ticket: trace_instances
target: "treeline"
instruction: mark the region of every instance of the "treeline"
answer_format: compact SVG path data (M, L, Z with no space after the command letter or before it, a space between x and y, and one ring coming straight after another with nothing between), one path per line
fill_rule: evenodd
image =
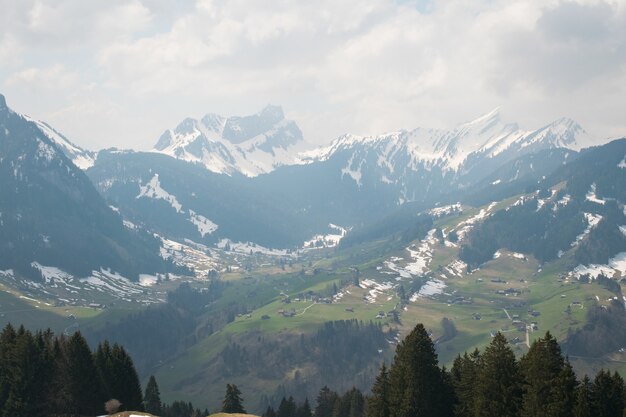
M50 330L30 332L22 326L17 330L9 323L0 333L0 417L74 417L100 415L124 410L141 411L146 410L163 417L196 417L209 415L207 411L201 412L190 404L178 401L169 405L161 403L159 390L155 380L152 376L146 387L145 400L133 361L124 348L117 344L112 345L106 340L93 352L79 331L71 336L55 336Z
M173 356L180 350L192 345L202 338L212 333L235 319L235 315L246 308L237 304L226 307L207 316L202 315L207 312L207 305L219 298L227 284L213 279L207 283L206 287L198 289L192 287L186 282L181 283L175 290L167 292L167 303L155 305L129 315L116 322L106 322L101 329L89 331L85 336L93 344L105 338L119 343L125 347L136 360L136 366L140 372L146 372L153 364Z
M355 385L360 388L367 389L370 381L375 377L381 353L388 351L388 339L396 334L385 332L380 323L364 322L353 319L327 322L317 331L311 335L290 336L286 335L280 338L267 338L259 333L252 333L230 343L221 351L212 367L211 372L229 378L253 376L263 380L280 381L294 369L316 369L315 373L302 376L300 371L296 371L287 388L282 385L268 398L262 398L260 405L254 406L263 409L269 404L277 404L283 396L294 395L297 399L314 395L319 387L329 381L333 381L333 388L346 389Z
M482 353L478 350L456 357L451 370L439 366L435 348L423 325L419 324L398 346L393 362L389 368L383 365L371 389L371 396L365 397L355 388L341 396L325 387L318 394L314 417L532 417L536 416L559 417L620 417L624 416L626 390L624 381L618 373L601 370L593 380L586 376L579 380L554 337L549 333L533 342L527 353L519 361L502 333L497 333ZM312 413L307 401L298 405L292 397L282 399L277 408L268 407L263 417L310 417Z
M494 253L502 247L512 251L532 254L537 259L542 262L557 258L559 250L565 251L586 228L586 222L583 216L580 203L576 199L554 211L551 204L546 204L538 210L538 197L511 207L506 210L499 210L471 231L468 236L467 243L461 247L459 257L472 268L476 268L483 263L493 258ZM553 200L558 201L564 193L560 192Z
M0 334L0 412L3 417L72 416L103 414L105 401L116 399L121 403L120 409L127 410L142 409L142 392L138 377L131 359L123 348L116 344L112 346L105 342L98 346L96 352L92 352L84 338L78 332L69 337L61 336L56 338L50 330L33 333L21 327L16 331L9 323Z

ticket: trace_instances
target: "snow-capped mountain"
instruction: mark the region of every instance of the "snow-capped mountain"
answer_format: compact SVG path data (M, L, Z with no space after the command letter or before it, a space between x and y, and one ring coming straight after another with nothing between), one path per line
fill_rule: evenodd
M121 216L110 208L82 170L77 168L57 145L42 129L40 125L8 108L4 97L0 95L0 242L0 270L10 269L24 276L36 278L37 274L32 272L35 264L60 268L77 276L86 276L93 271L108 268L119 272L129 278L136 278L139 273L167 271L172 265L159 256L159 242L153 237L141 231L132 231L124 227Z
M73 143L62 134L53 128L48 123L34 119L26 115L22 115L25 119L34 123L48 139L49 139L80 169L85 170L94 165L96 153L91 151L86 150Z
M499 108L472 121L460 125L453 129L445 130L417 128L410 131L403 130L376 136L363 136L345 135L335 140L328 146L303 153L300 159L310 163L327 160L340 153L354 152L354 157L350 157L350 164L346 166L345 173L351 176L358 184L358 167L362 166L367 156L362 152L376 153L376 164L388 174L381 178L385 181L397 175L398 169L404 169L398 163L405 163L408 168L414 170L420 168L432 169L436 167L445 173L454 172L468 172L479 159L514 158L544 149L563 148L578 150L593 143L589 136L578 123L570 119L563 118L537 130L523 130L513 123L503 123L500 117Z
M268 106L258 113L247 116L224 117L216 114L207 114L200 120L189 118L182 121L175 129L164 131L153 150L185 161L201 163L212 172L228 174L240 173L250 177L269 172L279 166L296 164L298 152L306 147L300 130L295 122L285 119L282 108L277 106Z

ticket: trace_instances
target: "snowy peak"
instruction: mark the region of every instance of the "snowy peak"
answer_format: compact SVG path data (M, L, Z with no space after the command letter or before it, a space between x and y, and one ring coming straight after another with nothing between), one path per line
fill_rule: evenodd
M281 165L295 164L297 153L304 148L302 133L296 123L285 119L282 107L269 105L254 115L226 117L211 113L207 114L199 120L191 118L184 119L175 129L164 131L153 150L180 159L201 164L211 171L230 175L237 173L253 176L269 172Z
M76 145L48 124L42 121L33 119L28 116L22 116L27 120L33 122L45 136L49 139L80 169L85 170L94 165L96 156L95 153L86 150Z

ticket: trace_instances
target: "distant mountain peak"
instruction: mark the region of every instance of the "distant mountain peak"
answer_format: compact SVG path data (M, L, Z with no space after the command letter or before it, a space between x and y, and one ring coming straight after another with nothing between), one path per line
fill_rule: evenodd
M0 94L0 111L4 111L8 110L8 109L4 95Z
M208 113L199 120L192 118L186 118L173 130L168 130L163 133L154 147L154 151L187 161L201 163L211 171L230 175L237 172L249 176L254 176L272 171L277 166L295 164L298 152L305 146L301 132L296 123L285 118L282 106L268 105L256 113L246 116L236 116L226 117L213 113Z

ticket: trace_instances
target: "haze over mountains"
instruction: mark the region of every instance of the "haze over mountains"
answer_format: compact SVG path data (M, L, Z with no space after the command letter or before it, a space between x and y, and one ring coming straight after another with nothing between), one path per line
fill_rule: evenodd
M530 131L503 121L497 110L447 130L419 128L371 136L344 135L321 147L308 146L295 122L286 120L280 107L270 106L251 116L188 118L161 136L152 151L108 149L95 152L82 149L48 124L14 112L0 99L0 249L0 283L11 292L0 293L8 320L32 303L36 311L22 320L48 323L61 332L83 327L92 343L107 337L124 344L137 359L140 372L156 372L165 392L184 398L216 401L215 388L232 379L253 392L256 410L276 402L282 395L311 396L329 379L340 389L370 386L380 360L387 357L398 336L417 320L424 320L435 335L442 362L451 362L454 353L486 343L494 329L506 329L521 355L537 328L554 330L567 350L577 355L610 360L626 342L626 333L618 331L626 321L626 312L616 308L626 270L626 139L601 144L574 121L564 118ZM584 359L577 364L581 370L593 363ZM351 375L336 372L348 365ZM292 372L306 369L306 379ZM311 349L301 349L302 339Z
M517 189L574 157L576 151L595 142L575 121L564 118L535 130L523 130L513 123L503 122L497 109L474 120L447 130L420 128L364 137L347 134L332 141L329 145L315 148L306 143L296 123L285 119L281 107L268 106L256 114L242 117L224 117L210 113L199 119L186 118L174 129L165 131L151 152L108 150L94 152L82 149L44 122L33 121L38 129L77 166L86 171L99 191L130 223L172 238L214 243L224 239L255 242L270 247L299 247L314 235L332 233L329 224L337 224L347 228L359 226L385 216L407 202L428 206L452 198L451 193L486 188L499 190Z

